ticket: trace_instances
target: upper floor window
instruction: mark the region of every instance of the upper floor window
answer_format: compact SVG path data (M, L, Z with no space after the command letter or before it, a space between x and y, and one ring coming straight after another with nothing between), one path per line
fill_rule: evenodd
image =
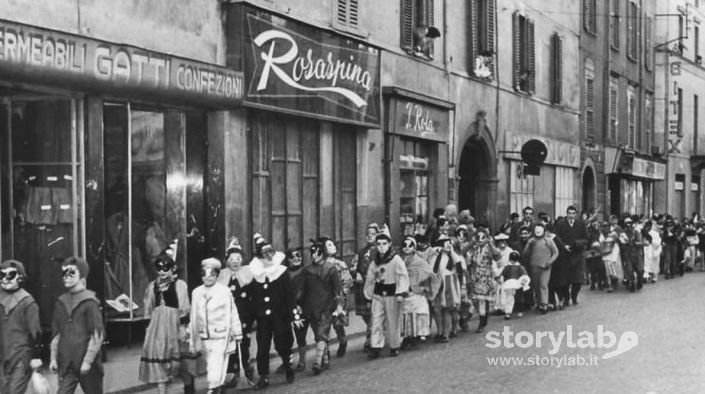
M633 85L629 85L627 91L627 103L628 125L627 146L633 149L636 148L636 131L637 119L636 96L635 88Z
M584 101L585 113L584 111L585 120L584 124L585 128L585 134L588 139L594 139L594 125L595 115L594 94L595 68L594 61L591 59L585 59L585 71Z
M597 0L583 0L583 17L584 27L586 31L595 34L597 31L597 17L596 13L597 9Z
M610 77L609 86L609 119L608 140L615 143L617 142L618 114L618 80L614 77Z
M639 26L638 22L639 17L637 5L634 1L629 1L627 5L627 57L635 62L637 59Z
M620 37L621 29L620 31L621 23L621 19L620 10L621 0L612 0L612 6L610 18L610 23L611 45L612 49L618 50L620 46Z
M563 41L560 35L556 32L552 37L552 59L551 63L552 71L552 96L551 98L553 103L560 103L562 99L563 51Z
M477 77L484 78L491 78L494 76L495 42L495 0L469 0L468 5L469 18L468 16L468 25L469 57L468 62L471 74Z
M699 25L696 24L693 29L693 41L694 61L698 64L702 64L702 58L699 52L699 46L700 30Z
M651 70L653 62L652 55L652 17L646 17L644 21L645 24L644 29L644 65L647 70Z
M359 0L338 0L334 10L333 22L333 26L339 29L351 31L357 31L359 28Z
M434 25L434 13L433 0L401 0L401 47L409 53L421 57L428 59L433 59L434 48L433 41L435 38L440 37L440 32Z
M534 22L530 19L516 10L513 15L513 82L515 90L530 94L535 93L535 53L534 30Z

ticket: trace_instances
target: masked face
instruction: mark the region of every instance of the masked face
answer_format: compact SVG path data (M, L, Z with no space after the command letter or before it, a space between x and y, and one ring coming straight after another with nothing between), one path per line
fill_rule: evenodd
M78 268L74 265L63 265L62 268L62 278L65 288L72 288L76 286L79 282L81 280Z
M321 260L322 256L322 252L319 246L311 246L310 251L311 257L315 263Z
M272 262L273 256L274 258L275 253L274 249L270 248L263 251L262 252L262 256L265 263L269 263Z
M242 266L243 258L241 254L239 253L231 253L226 261L227 266L231 269L231 270L236 271Z
M213 286L216 283L219 272L220 271L214 268L206 267L208 268L203 268L201 269L201 273L202 283L207 287Z
M508 246L507 241L501 240L503 241L499 241L497 245L499 249L504 249Z
M388 252L390 248L390 242L385 239L381 239L376 241L377 248L380 253L384 254Z
M405 239L403 242L402 250L404 254L408 255L414 253L415 249L414 242L409 239Z
M293 251L290 257L289 258L289 262L291 266L298 266L302 264L302 256L301 252L297 251Z
M536 226L534 229L534 234L536 237L540 237L544 236L545 232L545 231L544 227L540 226Z
M442 251L446 253L450 253L452 249L452 244L450 240L444 242L442 247Z
M377 232L374 228L368 228L366 234L366 242L369 244L374 244L375 242L376 237L378 233Z
M172 274L175 269L175 265L173 263L166 261L159 261L156 266L157 273L160 278L163 279L167 278L168 276Z
M15 267L9 267L4 269L0 270L0 285L3 290L8 291L13 291L19 289L19 273Z
M485 245L489 240L489 239L488 235L484 232L479 232L476 237L477 241L480 245Z
M457 235L458 240L462 242L464 242L468 240L468 235L466 231L459 231Z
M335 256L337 253L337 247L335 244L332 240L327 240L325 243L326 254L329 256Z

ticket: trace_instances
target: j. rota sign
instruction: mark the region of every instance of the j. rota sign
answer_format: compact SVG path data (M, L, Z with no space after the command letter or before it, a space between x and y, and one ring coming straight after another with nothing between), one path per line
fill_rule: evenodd
M261 12L255 14L247 12L246 17L248 29L247 42L244 46L248 87L245 101L260 105L335 120L375 125L379 124L379 50L361 42L323 30Z
M112 88L160 94L170 94L185 98L203 99L226 103L239 103L243 95L243 77L241 73L223 67L125 45L111 43L61 32L0 20L0 69L5 75L27 79L32 81L50 78L59 79L59 84L84 85L90 89Z

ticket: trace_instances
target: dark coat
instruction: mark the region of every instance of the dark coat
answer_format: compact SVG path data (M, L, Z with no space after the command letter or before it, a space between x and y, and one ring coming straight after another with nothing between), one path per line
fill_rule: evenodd
M549 280L549 288L556 288L566 286L570 284L570 273L565 255L565 245L557 236L553 235L553 240L559 252L559 257L556 259L551 268L551 272Z
M584 222L576 219L572 227L567 220L558 224L556 228L556 236L566 245L572 249L569 253L565 247L560 249L561 257L566 262L566 266L569 283L584 283L585 261L584 252L588 242L587 228Z

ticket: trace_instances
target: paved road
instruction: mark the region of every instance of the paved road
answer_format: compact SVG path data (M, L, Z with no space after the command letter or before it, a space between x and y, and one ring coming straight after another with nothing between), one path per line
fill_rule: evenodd
M692 273L680 278L648 285L639 293L633 294L622 291L610 294L585 289L579 305L543 316L534 313L509 321L493 316L490 320L487 334L464 333L447 344L427 344L414 351L404 352L397 358L384 357L369 362L361 352L361 340L354 341L346 358L332 360L332 369L319 376L312 376L310 370L298 375L294 385L287 385L281 375L273 376L268 393L452 393L459 392L528 393L548 392L601 393L705 393L705 286L705 273ZM539 332L546 333L540 349L535 346L491 349L486 345L494 343L486 336L495 334L500 340L505 329L519 334L519 343L525 345ZM604 355L617 350L618 345L598 347L598 325L603 325L602 332L613 332L616 341L623 340L628 350L619 355L605 359ZM511 362L531 362L538 356L540 362L553 362L555 366L490 366L487 357L514 357ZM554 354L555 360L547 358L551 349L550 334L557 338L570 324L573 332L571 342L565 339ZM557 366L579 357L597 364L589 366ZM590 335L596 348L580 348L574 346L589 346ZM637 344L629 331L639 337Z

